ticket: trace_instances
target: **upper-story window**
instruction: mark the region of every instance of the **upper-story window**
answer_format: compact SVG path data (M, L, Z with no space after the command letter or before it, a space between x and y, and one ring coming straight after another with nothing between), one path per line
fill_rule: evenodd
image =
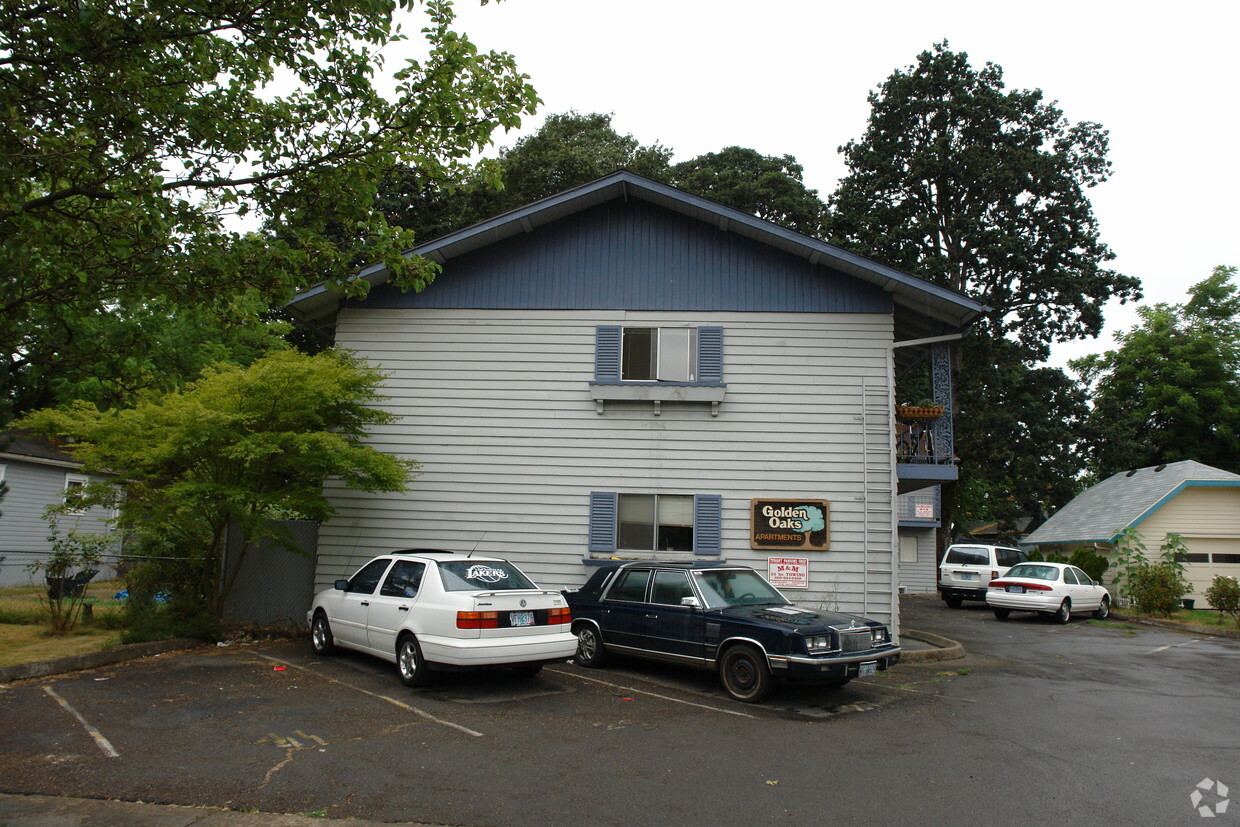
M621 378L626 381L663 381L692 382L697 380L697 328L679 328L623 327L622 334Z
M616 326L598 326L596 333L595 381L602 383L636 382L723 385L723 328L715 326L689 327L634 327Z

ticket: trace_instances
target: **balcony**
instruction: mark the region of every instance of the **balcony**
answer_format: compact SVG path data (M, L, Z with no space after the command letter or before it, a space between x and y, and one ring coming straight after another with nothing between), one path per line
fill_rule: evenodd
M958 481L958 471L955 458L952 413L952 393L949 348L945 345L935 344L929 350L924 361L913 366L928 368L923 387L929 386L932 402L919 405L896 405L894 440L897 465L897 493L903 494L936 485Z

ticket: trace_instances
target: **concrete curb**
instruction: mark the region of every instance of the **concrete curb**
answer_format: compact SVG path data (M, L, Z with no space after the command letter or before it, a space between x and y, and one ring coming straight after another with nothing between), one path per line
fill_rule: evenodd
M963 658L967 653L963 646L958 642L942 636L919 630L905 630L900 633L902 638L910 638L931 645L932 649L903 649L901 655L901 662L927 662L951 660Z
M190 638L178 638L166 640L116 646L105 650L44 661L0 667L0 684L14 681L94 668L172 651L189 649L203 645L202 641Z
M1141 616L1127 615L1112 611L1107 619L1136 623L1194 634L1214 636L1240 640L1240 630L1232 630L1213 627L1178 623Z

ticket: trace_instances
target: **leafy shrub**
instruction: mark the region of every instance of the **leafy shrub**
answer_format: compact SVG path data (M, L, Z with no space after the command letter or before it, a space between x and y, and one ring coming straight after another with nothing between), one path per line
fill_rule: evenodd
M1215 575L1210 586L1205 591L1205 598L1212 607L1231 617L1236 624L1240 627L1240 581L1235 578L1222 575Z
M1128 576L1127 591L1131 596L1138 611L1142 613L1165 617L1169 617L1171 613L1180 607L1182 598L1191 589L1175 566L1167 562L1147 563L1136 566L1129 571Z
M1087 547L1080 547L1073 551L1067 562L1086 572L1093 580L1101 582L1103 575L1109 567L1109 562L1103 557Z

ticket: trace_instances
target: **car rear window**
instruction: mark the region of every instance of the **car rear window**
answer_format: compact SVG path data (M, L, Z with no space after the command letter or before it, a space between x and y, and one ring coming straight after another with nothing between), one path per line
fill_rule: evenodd
M985 549L973 547L950 548L944 559L944 563L959 565L974 565L985 566L990 565L989 556Z
M506 561L489 560L483 561L464 559L460 560L443 561L438 564L444 589L448 591L494 591L528 589L537 589L536 585L531 581L513 564Z
M997 548L996 554L999 565L1006 567L1013 566L1027 561L1027 556L1019 550L1006 548Z
M1057 567L1025 563L1018 565L1009 570L1006 577L1033 579L1051 581L1058 580L1060 571Z

